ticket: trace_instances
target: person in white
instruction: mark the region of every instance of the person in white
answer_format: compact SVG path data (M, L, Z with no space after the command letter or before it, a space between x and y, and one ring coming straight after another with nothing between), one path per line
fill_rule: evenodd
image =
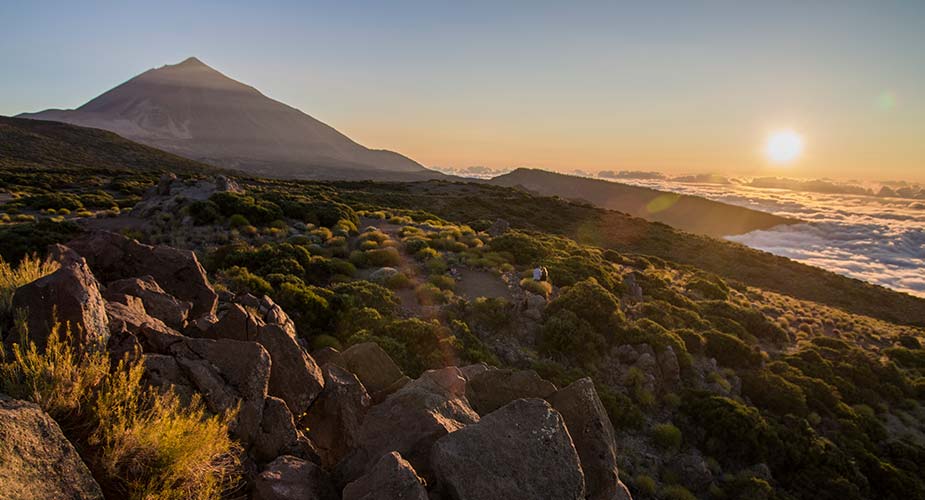
M533 280L536 281L540 281L542 278L542 269L538 266L534 268L533 273Z

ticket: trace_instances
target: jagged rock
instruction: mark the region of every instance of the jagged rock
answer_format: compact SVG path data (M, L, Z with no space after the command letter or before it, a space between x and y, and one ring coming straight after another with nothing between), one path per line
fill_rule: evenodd
M622 344L612 349L613 355L617 357L624 364L630 365L634 364L639 357L639 354L633 346L628 344Z
M384 350L382 350L376 343L369 342L353 345L341 354L347 369L356 375L371 396L374 401L379 401L389 394L389 389L396 389L395 384L400 382L404 375L400 369Z
M265 400L259 432L253 442L252 454L257 462L266 462L279 456L290 448L295 447L299 436L291 413L283 400L269 395Z
M220 314L217 322L210 324L204 335L207 338L219 339L220 338L247 341L252 341L257 339L259 329L264 326L264 322L244 308L237 304L230 304L227 310Z
M111 296L124 294L140 298L148 315L158 319L171 328L178 329L184 328L187 318L192 307L192 303L180 301L165 292L158 284L152 276L148 275L138 278L129 278L112 282L107 287L103 296L109 301Z
M161 385L170 384L189 387L202 394L204 402L210 411L217 413L240 407L232 428L238 439L247 444L252 444L260 432L270 372L270 356L260 343L224 339L201 339L167 334L143 327L138 335L147 355L154 353L171 356L180 368L180 372L164 372Z
M48 498L61 499L103 499L101 489L72 445L65 437L56 422L37 405L29 402L12 399L0 393L0 497L11 500Z
M105 303L100 293L98 283L84 259L71 254L71 258L65 260L60 268L53 273L20 287L15 291L12 301L12 310L23 309L27 310L27 321L29 336L42 349L56 321L70 327L71 333L83 343L100 342L105 345L109 336L108 320L105 308ZM68 250L63 247L57 251L68 254ZM64 334L63 328L58 332Z
M562 500L584 498L584 481L578 456L562 418L547 402L539 399L521 399L513 402L484 417L481 421L444 436L434 444L431 461L438 488L446 498L454 500L535 500L539 499Z
M376 283L382 283L394 276L398 275L401 272L397 269L392 267L381 267L371 272L369 276L369 281Z
M615 437L613 426L590 378L582 378L552 395L548 400L561 415L568 429L575 448L579 456L586 483L587 496L588 500L630 500L631 498L625 486L619 481Z
M195 317L214 312L217 304L217 295L210 285L204 270L193 252L164 246L149 246L112 232L95 232L72 241L67 245L85 258L96 277L105 283L127 278L149 275L169 294L183 301L187 301L193 304L191 315Z
M663 351L657 354L656 358L658 363L661 376L661 380L664 386L668 388L674 388L680 384L680 368L676 354L671 346L667 346Z
M324 389L303 421L309 430L308 434L317 447L322 460L322 466L333 467L346 455L349 450L358 446L358 436L361 424L370 406L370 398L365 389L356 376L341 367L331 364L323 365L324 381Z
M475 364L469 365L461 367L460 369L463 375L467 380L471 380L475 376L482 373L486 372L490 369L487 364L483 363L477 363Z
M694 491L704 491L713 483L713 476L703 457L695 452L688 454L681 454L676 456L667 464L667 468L676 477L680 484L686 485Z
M156 194L158 195L165 196L170 194L171 188L173 181L177 180L177 176L172 173L166 173L161 175L158 182L156 189Z
M286 314L282 307L278 305L269 297L265 295L260 299L259 311L263 314L263 320L268 324L276 324L283 328L291 337L296 338L297 334L295 324L291 318Z
M360 444L338 467L339 476L344 482L352 480L366 472L372 461L391 451L397 451L409 461L417 472L427 479L430 469L430 450L434 442L446 434L454 432L478 421L479 417L469 406L465 398L465 380L457 367L449 367L439 370L430 370L391 395L383 402L371 408L362 423L357 440Z
M254 486L253 500L335 500L339 497L328 476L321 468L310 462L293 456L280 456L265 467L256 480Z
M311 355L320 366L324 366L326 364L333 364L345 369L346 369L346 363L340 351L332 347L324 347L311 353Z
M502 235L508 232L510 228L510 223L504 219L497 219L487 230L488 234L493 237L497 237Z
M273 324L261 327L255 339L270 353L271 363L269 386L269 394L283 399L294 415L300 415L305 412L322 391L324 387L324 377L320 368L312 357L308 355L296 341L281 326Z
M532 398L546 399L558 390L555 385L543 379L534 370L491 369L475 375L470 378L466 387L466 396L472 407L479 415L483 416L517 399Z
M143 326L165 332L172 330L161 321L147 314L142 300L138 297L130 295L121 295L109 294L109 298L105 304L105 308L109 323L109 329L112 334L120 334L125 331L137 334Z
M380 458L368 473L345 487L342 496L342 500L427 500L428 496L421 479L410 464L402 458L400 454L393 451Z
M548 303L548 299L544 296L524 291L525 300L525 308L523 314L528 318L537 321L541 320L544 311Z

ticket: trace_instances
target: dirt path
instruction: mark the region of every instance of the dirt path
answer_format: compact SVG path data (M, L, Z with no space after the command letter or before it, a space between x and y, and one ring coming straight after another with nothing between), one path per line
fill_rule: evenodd
M456 292L457 294L470 300L480 297L501 298L511 301L513 297L511 291L503 280L498 276L491 272L487 271L462 268L458 268L457 271L459 278L456 284Z

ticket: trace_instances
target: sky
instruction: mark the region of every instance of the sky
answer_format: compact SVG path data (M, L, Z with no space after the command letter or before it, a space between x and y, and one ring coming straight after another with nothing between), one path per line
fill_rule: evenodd
M832 0L759 2L692 0L683 2L397 1L383 2L148 2L0 2L0 112L3 116L49 108L74 108L144 70L196 56L211 66L325 122L368 147L394 149L428 166L508 168L526 166L565 171L636 170L752 176L827 177L840 179L925 181L925 2ZM770 133L790 128L803 138L803 153L786 166L770 162L763 148Z

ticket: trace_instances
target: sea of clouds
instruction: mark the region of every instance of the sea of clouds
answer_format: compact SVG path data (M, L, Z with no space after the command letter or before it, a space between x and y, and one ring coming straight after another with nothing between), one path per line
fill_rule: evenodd
M828 179L805 180L767 177L748 179L728 178L711 174L672 176L646 171L603 171L596 174L575 170L569 174L607 180L697 196L801 220L802 224L788 225L727 237L732 241L821 268L925 298L925 185L900 181L869 183L835 181ZM465 169L446 169L447 173L469 177L490 178L511 170L482 167L470 167Z
M735 183L709 184L680 182L670 179L624 179L620 182L698 196L802 220L801 224L780 226L727 238L739 243L845 275L915 295L925 297L925 203L916 200L865 195L817 193L780 189L756 188Z

